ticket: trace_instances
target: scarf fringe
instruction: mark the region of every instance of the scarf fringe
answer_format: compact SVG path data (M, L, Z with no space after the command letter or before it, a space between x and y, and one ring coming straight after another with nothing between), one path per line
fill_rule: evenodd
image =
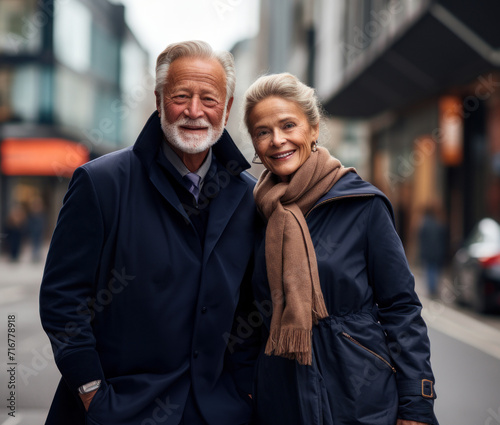
M277 328L273 330L272 330L269 336L266 344L265 353L267 355L271 355L275 354L275 351L277 348L280 337L280 330L281 329Z
M312 316L313 324L318 324L318 321L329 316L324 300L322 293L316 293L313 295L312 312Z
M293 359L297 360L299 364L306 365L312 365L312 352L311 348L312 340L312 331L304 329L295 329L290 328L286 329L281 329L278 336L276 332L269 337L266 346L265 355L274 355L294 360Z

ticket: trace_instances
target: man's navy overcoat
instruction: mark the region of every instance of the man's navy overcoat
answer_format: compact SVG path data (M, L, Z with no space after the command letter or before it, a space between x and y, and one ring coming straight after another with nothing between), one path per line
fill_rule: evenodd
M250 167L226 132L213 148L215 171L205 183L211 199L204 243L200 239L190 217L197 210L183 207L162 165L160 120L155 112L148 121L134 146L96 159L77 169L70 183L52 240L41 287L40 308L42 323L52 342L56 363L63 377L57 390L46 424L125 424L180 423L189 394L197 400L205 420L210 424L229 425L248 423L251 413L248 395L251 391L252 359L234 343L228 351L228 342L237 338L231 328L237 311L252 301L247 292L247 267L251 259L254 236L255 210L252 193L255 180L243 170ZM77 394L77 387L96 379L103 381L86 415Z

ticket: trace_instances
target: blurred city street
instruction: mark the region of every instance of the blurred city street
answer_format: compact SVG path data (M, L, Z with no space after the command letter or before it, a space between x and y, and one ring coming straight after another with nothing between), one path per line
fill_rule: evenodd
M72 175L77 167L112 152L131 146L155 108L156 58L168 44L184 40L205 40L216 50L229 50L234 58L237 80L226 128L249 164L256 153L247 131L242 129L244 93L260 75L290 72L314 90L324 112L317 143L388 196L393 209L395 224L413 271L431 341L432 365L436 380L436 415L441 425L500 425L500 314L480 314L500 307L500 32L498 28L500 1L486 0L237 0L179 2L123 0L0 0L0 365L0 425L43 425L60 377L48 339L40 324L38 298L48 244ZM248 171L257 178L265 167L252 165ZM432 278L443 268L436 292Z
M447 292L446 277L441 280L441 299L430 300L426 296L426 291L418 268L414 268L417 289L424 305L423 315L428 325L432 346L432 362L436 377L436 413L441 425L491 425L500 424L500 316L482 316L455 305L452 298ZM60 375L54 363L48 339L41 328L38 312L38 293L44 262L32 263L28 251L23 253L18 263L9 263L5 257L0 257L0 326L2 362L0 397L3 401L0 407L0 425L39 425L43 424ZM6 383L9 378L7 371L7 324L9 315L15 315L16 331L16 417L9 418L5 402L9 397Z
M0 397L2 401L0 408L0 425L34 425L43 424L59 379L59 373L54 363L49 341L41 326L38 311L38 295L43 269L43 262L31 263L29 252L23 252L18 263L8 262L4 257L0 258L0 333L1 337L0 350L2 354L2 368L0 380ZM7 330L8 318L11 314L15 316L15 361L16 374L15 378L16 406L15 417L7 416L10 411L6 409L8 399L11 391L7 384L11 379L7 372L9 367L6 363L11 363L7 356Z

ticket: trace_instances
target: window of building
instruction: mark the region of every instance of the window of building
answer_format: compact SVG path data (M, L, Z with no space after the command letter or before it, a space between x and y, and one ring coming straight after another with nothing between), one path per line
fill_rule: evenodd
M40 72L35 66L22 66L21 67L0 69L0 122L5 121L35 121L38 119L39 107L39 100Z
M54 105L56 120L57 122L66 126L82 129L91 127L92 123L92 112L94 100L94 91L93 86L88 79L82 77L67 68L59 67L56 72L55 81L55 101Z
M123 44L121 52L121 73L120 84L122 95L121 99L113 101L111 109L117 112L117 119L121 126L121 131L125 138L121 142L125 144L133 143L135 136L141 129L152 110L154 110L155 101L154 97L155 77L152 72L148 74L148 55L132 38L128 38Z
M75 0L66 0L63 2L57 2L54 19L54 49L56 57L60 62L78 72L85 72L89 70L91 54L90 55L91 42L92 20L90 11L81 3Z
M152 77L149 82L145 76L147 72L148 62L148 56L137 43L130 39L128 39L123 43L121 51L121 88L122 92L126 92L130 91L137 86L144 87L150 91L154 90L154 81Z
M120 142L121 127L123 123L119 116L118 110L114 106L116 101L120 99L119 93L101 88L96 92L94 107L94 118L92 135L94 139L93 142L97 144L103 144L116 147L120 145L121 141Z
M120 64L119 55L120 57L120 47L119 40L105 28L103 28L95 21L92 27L91 48L91 65L93 73L102 79L113 84L118 84L118 77L119 73L118 69Z
M42 30L50 21L49 12L37 8L37 0L4 0L0 2L0 53L8 53L12 54L23 53L31 53L35 52L41 48L42 34Z

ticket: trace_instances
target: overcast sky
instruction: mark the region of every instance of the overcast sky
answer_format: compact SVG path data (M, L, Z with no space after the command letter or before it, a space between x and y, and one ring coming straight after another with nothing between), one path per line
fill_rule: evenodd
M116 3L123 3L126 7L126 19L130 27L140 42L150 52L152 65L160 52L170 43L180 41L192 39L201 39L210 43L216 50L223 49L229 49L239 40L250 37L256 34L258 30L259 0L110 0Z

